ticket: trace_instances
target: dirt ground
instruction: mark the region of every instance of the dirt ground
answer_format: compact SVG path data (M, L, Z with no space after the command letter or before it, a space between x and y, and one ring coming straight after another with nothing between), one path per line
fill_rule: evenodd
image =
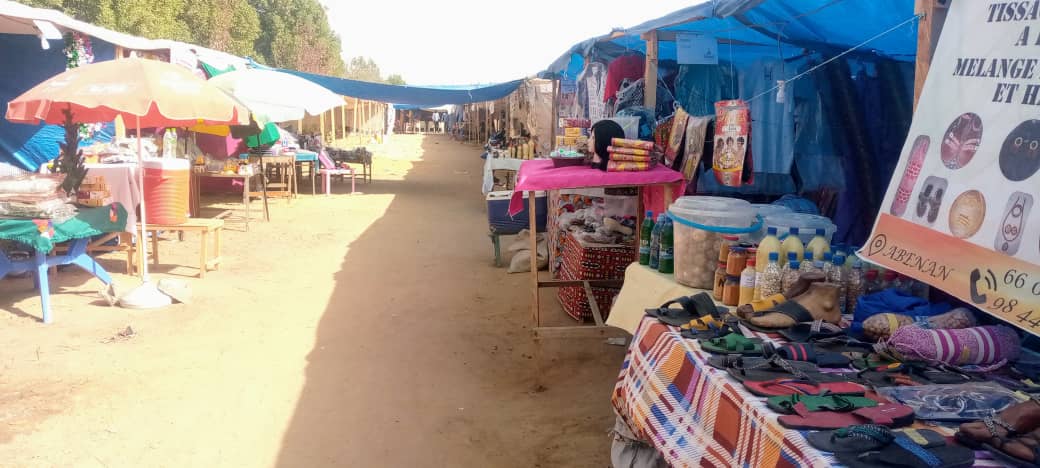
M41 324L39 300L29 278L0 280L0 463L12 467L320 467L609 467L610 394L625 350L597 339L532 341L527 277L493 267L483 199L479 192L482 165L477 148L437 136L397 135L376 150L375 182L358 186L364 195L302 196L295 201L271 201L271 223L254 222L248 232L232 222L225 233L223 266L202 280L194 278L199 239L190 233L182 243L171 239L160 243L161 261L155 276L183 278L194 288L194 302L147 312L107 307L97 294L102 284L81 271L63 270L52 283L53 324ZM100 261L122 287L134 286L119 257L109 253ZM565 320L551 296L542 301L561 324ZM119 334L129 326L134 332L129 338Z

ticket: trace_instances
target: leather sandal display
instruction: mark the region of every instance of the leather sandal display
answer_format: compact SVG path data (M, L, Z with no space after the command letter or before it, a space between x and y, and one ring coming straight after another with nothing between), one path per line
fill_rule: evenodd
M1035 397L1024 402L1011 406L998 414L978 421L961 424L955 436L957 441L970 447L981 447L987 445L994 447L1002 446L1005 440L1040 429L1040 401Z
M746 319L746 325L755 330L772 331L789 328L799 323L808 322L819 320L836 325L840 324L841 314L838 301L840 290L838 284L816 282L810 284L806 292L778 306L772 310L753 314Z

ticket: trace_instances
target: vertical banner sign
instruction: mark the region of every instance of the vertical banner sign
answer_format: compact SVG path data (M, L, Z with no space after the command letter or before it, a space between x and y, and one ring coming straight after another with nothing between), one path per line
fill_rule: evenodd
M1033 334L1040 335L1040 214L1034 206L1040 191L1040 1L992 1L974 0L953 2L949 10L913 122L868 245L860 252L866 259L939 288Z

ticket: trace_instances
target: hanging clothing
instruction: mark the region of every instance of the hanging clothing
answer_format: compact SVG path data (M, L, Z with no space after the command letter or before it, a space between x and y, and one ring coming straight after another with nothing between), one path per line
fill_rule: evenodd
M607 68L606 78L604 88L603 102L607 102L615 98L623 80L627 79L633 81L643 77L645 68L645 57L641 54L633 54L619 57L610 62Z
M751 144L755 171L776 174L789 174L794 160L794 131L795 123L793 86L785 86L783 103L777 103L777 91L772 91L750 102L753 137ZM776 86L778 80L786 80L795 75L798 65L774 59L753 62L739 77L740 93L741 99L748 100Z
M605 95L606 66L598 62L589 62L578 77L578 84L579 101L584 110L584 116L593 122L612 116L607 107L599 97Z
M733 71L731 65L721 63L717 65L680 65L675 81L675 99L686 112L693 116L707 116L715 114L714 102L737 98L734 90L735 80L732 75Z

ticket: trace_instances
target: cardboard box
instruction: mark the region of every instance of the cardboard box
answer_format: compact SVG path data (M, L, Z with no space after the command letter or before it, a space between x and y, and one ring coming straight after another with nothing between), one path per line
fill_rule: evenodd
M578 137L582 135L582 129L575 127L568 127L564 129L564 137Z

